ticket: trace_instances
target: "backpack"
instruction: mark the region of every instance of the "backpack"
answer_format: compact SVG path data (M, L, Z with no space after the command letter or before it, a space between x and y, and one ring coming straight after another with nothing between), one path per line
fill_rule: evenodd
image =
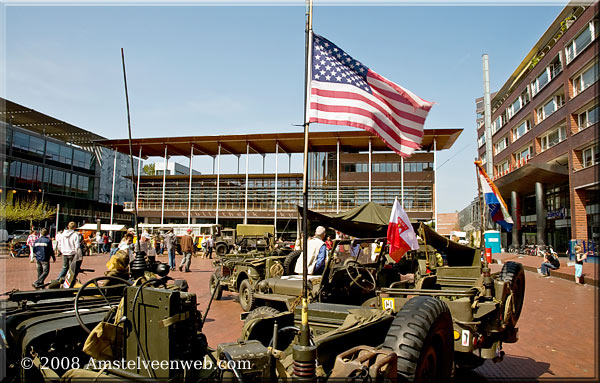
M555 267L558 269L560 266L560 262L558 258L554 255L553 254L549 254L548 257L549 262Z

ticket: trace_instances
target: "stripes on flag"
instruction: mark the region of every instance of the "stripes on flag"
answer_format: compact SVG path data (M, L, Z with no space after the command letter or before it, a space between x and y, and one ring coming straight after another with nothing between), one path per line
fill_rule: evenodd
M349 126L366 130L377 135L394 151L403 157L407 157L420 147L426 117L433 104L420 98L413 93L381 76L351 57L334 44L321 36L313 35L311 70L309 122Z

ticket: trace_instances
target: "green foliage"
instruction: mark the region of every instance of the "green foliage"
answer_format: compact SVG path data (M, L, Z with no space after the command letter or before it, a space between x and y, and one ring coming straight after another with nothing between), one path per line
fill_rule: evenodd
M7 221L14 222L20 222L29 221L30 223L42 221L53 217L56 213L56 208L50 206L45 202L41 202L34 199L17 200L14 204L5 202L0 203L0 213Z
M156 173L155 169L155 165L153 162L152 164L144 165L143 168L144 174L149 175L155 175Z

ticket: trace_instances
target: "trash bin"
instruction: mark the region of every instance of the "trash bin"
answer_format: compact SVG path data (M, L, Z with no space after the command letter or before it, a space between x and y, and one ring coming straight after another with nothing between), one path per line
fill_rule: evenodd
M490 248L492 254L497 254L501 252L500 233L501 232L493 230L489 230L485 232L484 231L485 248Z

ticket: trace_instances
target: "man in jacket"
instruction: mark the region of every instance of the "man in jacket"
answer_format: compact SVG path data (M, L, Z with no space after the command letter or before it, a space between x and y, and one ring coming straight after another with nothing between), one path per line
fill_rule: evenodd
M176 241L176 237L172 229L171 228L165 238L165 244L166 246L169 259L169 265L172 270L174 270L176 266L175 255Z
M80 239L79 234L74 230L76 226L74 222L69 222L67 229L63 233L60 239L59 248L63 256L63 268L57 279L61 279L65 277L69 269L69 267L74 258L80 250Z
M34 251L37 262L37 280L31 285L35 288L42 288L46 277L48 276L50 267L49 262L51 257L54 263L56 260L51 239L47 236L48 232L46 228L42 228L40 233L41 235L34 244Z
M190 272L190 267L192 254L194 250L193 238L191 237L192 229L188 229L186 234L181 238L181 250L183 254L183 258L179 266L179 272L185 267L185 272Z

